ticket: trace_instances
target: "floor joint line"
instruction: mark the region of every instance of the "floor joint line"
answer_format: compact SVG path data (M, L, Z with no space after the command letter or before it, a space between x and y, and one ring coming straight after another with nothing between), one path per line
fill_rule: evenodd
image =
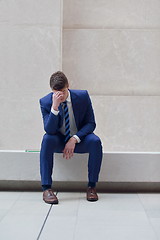
M51 204L51 205L45 219L39 233L37 239L35 240L39 240L42 232L46 223L47 220L52 208L53 204ZM58 192L58 190L55 195L57 196Z

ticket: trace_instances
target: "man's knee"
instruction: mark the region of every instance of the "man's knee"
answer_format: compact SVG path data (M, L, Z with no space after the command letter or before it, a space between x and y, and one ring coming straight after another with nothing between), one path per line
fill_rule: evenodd
M56 145L58 140L58 136L57 135L53 135L45 134L43 137L42 143L48 145L52 144L50 145Z
M87 136L89 137L88 138L89 144L96 146L101 146L102 145L101 142L100 138L96 135L95 134L91 134Z

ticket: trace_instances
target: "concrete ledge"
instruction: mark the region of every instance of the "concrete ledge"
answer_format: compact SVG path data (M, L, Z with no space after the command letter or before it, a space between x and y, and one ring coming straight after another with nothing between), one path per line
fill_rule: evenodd
M98 187L100 191L130 191L160 191L160 153L142 152L104 152L103 161ZM1 150L0 153L0 190L19 190L41 190L39 168L39 152L11 151L5 151ZM80 190L85 190L87 181L87 164L88 154L75 154L73 159L68 160L62 159L62 154L55 154L55 162L53 178L55 188L60 189L76 190L77 188Z

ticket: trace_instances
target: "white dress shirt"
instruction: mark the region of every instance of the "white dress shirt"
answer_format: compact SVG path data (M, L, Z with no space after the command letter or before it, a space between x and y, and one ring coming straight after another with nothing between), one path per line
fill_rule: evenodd
M70 128L70 135L74 137L77 141L79 144L81 140L80 139L76 134L77 133L77 129L74 116L72 104L69 90L68 92L68 96L66 100L69 114ZM64 136L65 134L65 118L63 121L63 124L61 128L60 127L60 131ZM58 115L59 111L57 111L52 108L51 107L51 111L54 115ZM62 108L63 110L63 106L62 104Z

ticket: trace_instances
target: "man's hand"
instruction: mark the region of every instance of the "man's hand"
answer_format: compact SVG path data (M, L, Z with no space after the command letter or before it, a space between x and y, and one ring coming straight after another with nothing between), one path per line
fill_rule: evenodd
M53 100L53 105L52 106L54 110L58 111L58 108L63 99L64 96L63 93L64 92L58 91L54 93L52 98Z
M77 141L74 137L71 137L68 142L67 142L63 151L63 158L66 158L67 160L71 158L72 156L73 158L73 154L75 147L75 143L76 145Z

